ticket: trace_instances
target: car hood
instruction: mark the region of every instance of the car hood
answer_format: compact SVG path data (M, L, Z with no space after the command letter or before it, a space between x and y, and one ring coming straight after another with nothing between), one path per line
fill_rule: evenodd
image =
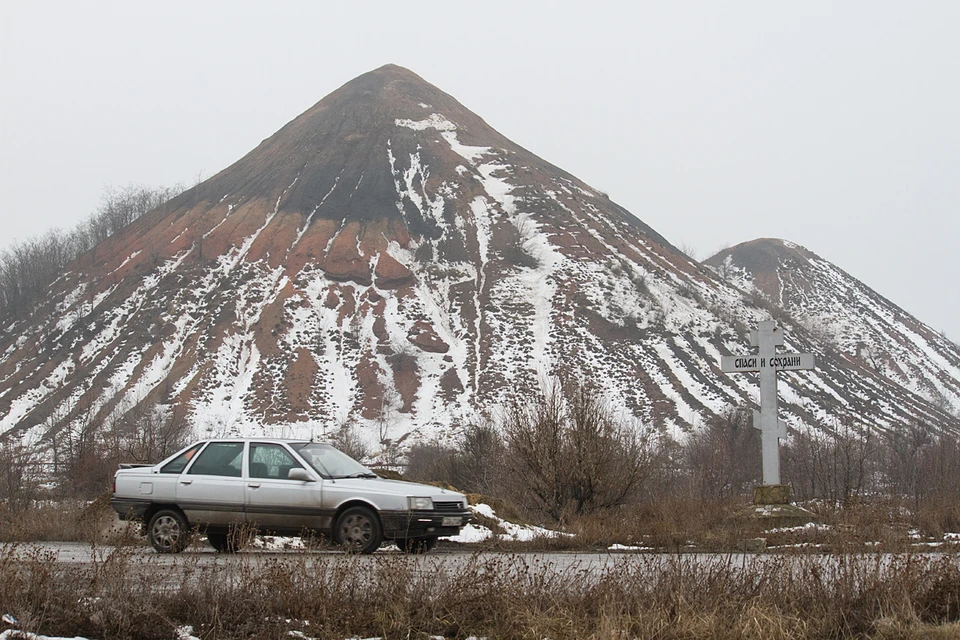
M466 496L461 493L419 483L378 478L342 478L326 481L335 483L340 488L356 489L359 493L368 492L374 492L385 495L429 497L436 501L445 502L462 501L465 508L467 504Z

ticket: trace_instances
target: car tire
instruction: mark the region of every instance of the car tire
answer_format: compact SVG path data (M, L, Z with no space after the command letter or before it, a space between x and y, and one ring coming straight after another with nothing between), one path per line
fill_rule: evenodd
M181 512L171 509L164 509L157 512L150 518L147 528L147 536L150 543L158 553L180 553L187 545L189 534L189 525Z
M409 554L423 554L428 552L436 546L438 539L435 535L430 537L410 538L404 538L396 539L395 541L400 550Z
M381 524L376 514L367 507L352 507L345 510L337 519L334 531L334 540L349 551L367 554L375 552L383 541Z
M241 548L236 539L236 534L220 533L212 533L208 532L207 537L209 544L219 553L236 553Z

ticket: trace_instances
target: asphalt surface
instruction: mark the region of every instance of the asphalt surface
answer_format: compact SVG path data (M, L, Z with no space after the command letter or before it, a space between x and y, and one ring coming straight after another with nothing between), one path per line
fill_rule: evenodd
M910 557L926 563L949 555L949 562L960 564L960 555L935 552L916 554L865 553L840 555L813 553L784 554L778 553L692 553L676 554L628 551L527 553L491 551L479 551L471 547L441 546L424 555L405 555L391 544L370 555L351 555L337 549L285 549L246 547L237 554L218 553L201 540L179 554L160 554L145 544L118 548L75 542L47 542L0 544L0 560L12 557L23 561L38 560L55 563L64 569L85 571L120 559L128 566L147 574L153 572L159 577L186 575L197 577L206 573L235 576L281 565L306 563L307 567L318 572L351 570L360 573L367 569L392 566L392 562L415 563L414 570L418 573L455 573L460 569L554 575L569 578L575 576L594 578L613 573L625 576L654 575L665 571L689 568L739 572L773 567L779 571L805 571L816 565L818 572L845 574L851 566L882 571Z
M477 551L469 547L458 548L440 547L424 555L406 556L390 544L371 555L348 555L337 549L279 549L245 548L238 553L230 554L218 553L202 541L177 554L160 554L148 546L131 546L120 549L77 542L37 542L0 545L0 557L9 553L22 560L41 558L54 561L59 565L80 567L101 564L118 552L125 554L127 560L145 567L194 568L235 566L249 568L282 562L299 562L334 563L345 559L366 566L397 557L421 564L426 569L433 567L455 568L474 562L498 562L504 565L525 566L547 572L564 573L572 571L600 574L608 570L639 566L651 570L668 567L678 563L748 567L767 562L784 562L784 556L769 554L670 554L614 551L604 552L531 552L527 553L488 551Z

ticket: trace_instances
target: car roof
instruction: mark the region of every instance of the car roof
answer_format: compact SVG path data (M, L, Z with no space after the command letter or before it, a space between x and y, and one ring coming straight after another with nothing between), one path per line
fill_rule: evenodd
M228 437L204 438L196 441L197 443L206 442L256 442L279 443L293 444L300 443L306 444L312 442L316 444L327 444L327 443L301 439L279 438L263 436L264 437Z

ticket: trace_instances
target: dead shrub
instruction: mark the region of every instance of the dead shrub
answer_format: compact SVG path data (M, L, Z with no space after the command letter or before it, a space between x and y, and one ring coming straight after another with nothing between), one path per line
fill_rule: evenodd
M508 407L503 422L506 445L506 458L509 477L518 484L514 496L531 508L543 512L558 522L587 513L593 513L627 502L653 471L654 445L652 434L618 418L593 386L572 378L555 379L549 388L526 399L515 399Z
M90 539L89 524L81 524L81 515L86 505L84 501L66 500L58 502L46 502L37 504L16 513L0 510L0 542L64 541L85 541Z
M960 533L960 504L953 500L949 500L933 498L923 502L913 515L913 520L922 535L939 538L946 533Z
M419 482L443 482L452 485L456 463L454 459L457 452L436 442L413 444L407 454L407 464L405 476L409 480Z
M467 426L451 447L437 442L419 443L412 446L407 453L406 477L412 481L441 483L468 493L492 495L502 495L509 490L509 483L504 480L504 456L505 446L501 434L491 423Z
M11 514L17 514L28 508L36 497L38 490L37 455L27 447L19 443L7 440L0 443L0 509Z
M746 408L730 410L707 421L704 428L691 435L684 448L689 481L693 483L693 490L703 501L721 501L750 494L759 481L760 459L759 432L753 428L751 414Z
M369 448L361 436L357 424L350 420L344 420L330 439L332 445L356 460L361 462L370 456L370 452Z
M468 426L456 441L456 453L453 461L452 476L452 484L472 493L495 494L504 492L507 485L504 481L505 468L504 464L505 444L500 432L490 421Z

